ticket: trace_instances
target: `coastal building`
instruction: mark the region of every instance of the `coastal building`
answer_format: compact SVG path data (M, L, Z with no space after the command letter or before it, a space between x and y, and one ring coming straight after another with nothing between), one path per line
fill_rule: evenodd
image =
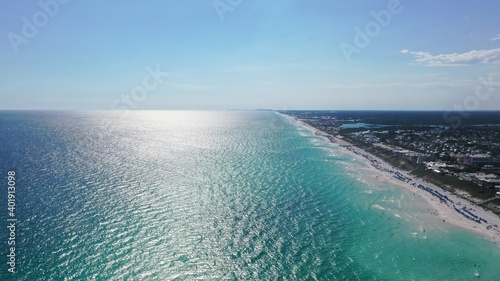
M437 174L442 175L446 174L450 174L449 168L454 168L454 166L452 165L447 164L443 162L432 162L426 161L425 163L426 169L432 171Z
M455 154L454 153L452 157L456 159L454 160L458 163L464 163L464 159L465 155L459 152Z
M463 164L468 165L480 164L485 163L489 163L493 162L493 158L490 155L486 154L475 154L471 155L469 154L464 156Z
M365 142L372 143L376 143L380 141L380 140L377 136L370 132L368 133L367 133L363 135L362 136L362 137Z
M417 164L422 164L426 162L433 161L435 158L430 155L411 151L401 151L400 154L409 159L413 162Z
M417 164L422 164L426 162L434 160L434 157L433 157L429 155L423 154L420 154L416 155L416 160L415 160Z
M500 186L500 178L493 174L476 174L472 179L472 181L482 187L491 189L495 189Z

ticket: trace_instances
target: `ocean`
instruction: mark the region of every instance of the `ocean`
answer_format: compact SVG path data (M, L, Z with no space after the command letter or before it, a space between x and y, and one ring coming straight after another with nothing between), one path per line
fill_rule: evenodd
M376 181L359 160L289 118L270 111L135 111L126 113L99 111L77 112L23 111L0 111L1 224L1 257L0 280L475 280L500 280L500 247L484 237L442 222L434 216L426 203L407 190L389 183ZM8 207L8 174L15 171L15 214L10 217ZM9 271L10 240L9 223L15 217L15 274Z

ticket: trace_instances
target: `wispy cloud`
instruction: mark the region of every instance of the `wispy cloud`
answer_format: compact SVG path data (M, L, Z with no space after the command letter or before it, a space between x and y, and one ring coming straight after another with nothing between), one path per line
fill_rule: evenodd
M483 64L496 64L500 63L500 48L484 50L474 50L467 52L463 53L441 54L437 55L433 55L428 52L421 51L417 52L408 50L402 50L401 53L406 54L410 54L414 56L416 64L417 63L423 64L427 66L456 66L460 65Z
M444 80L440 81L432 81L412 82L404 83L400 82L386 83L372 83L374 84L366 83L340 84L331 84L326 86L326 88L331 89L359 89L382 88L394 88L399 87L410 88L434 88L438 87L445 88L455 88L472 87L478 81L470 80L461 80L459 81Z
M212 87L202 85L190 84L186 83L182 83L168 82L170 83L166 83L166 84L181 90L192 91L206 90L210 90L211 88Z
M491 37L491 41L493 41L500 40L500 34L498 34L492 38Z

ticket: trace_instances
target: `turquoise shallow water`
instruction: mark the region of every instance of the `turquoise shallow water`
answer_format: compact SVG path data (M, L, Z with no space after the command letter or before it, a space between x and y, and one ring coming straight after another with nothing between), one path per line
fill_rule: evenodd
M137 111L126 116L105 112L0 112L2 128L0 173L14 169L18 175L17 274L7 273L7 231L1 231L3 268L0 272L0 280L406 280L500 280L500 247L472 233L444 224L431 215L427 205L407 191L385 183L373 181L357 160L287 118L272 112L204 111ZM1 192L2 206L6 205L6 192ZM5 225L7 212L0 212Z

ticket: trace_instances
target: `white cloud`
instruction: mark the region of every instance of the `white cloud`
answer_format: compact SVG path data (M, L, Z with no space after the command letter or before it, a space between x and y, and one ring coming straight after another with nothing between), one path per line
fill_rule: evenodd
M430 81L414 82L404 83L398 82L369 84L365 83L351 84L331 84L326 86L327 89L353 89L388 88L395 88L400 87L407 88L411 87L412 88L457 88L471 87L474 86L477 81L471 80L452 80L454 81L446 80L442 80L438 81Z
M500 34L497 34L495 37L491 38L491 42L492 41L500 40Z
M485 50L474 50L464 53L441 54L437 55L433 55L428 52L424 52L420 51L418 52L406 50L399 51L402 53L405 54L412 54L415 58L415 62L429 66L455 66L459 65L482 64L496 64L500 63L500 47L495 49Z
M190 84L186 83L182 83L168 82L170 83L166 83L166 84L181 90L194 91L203 90L207 90L211 89L210 87L202 85Z

